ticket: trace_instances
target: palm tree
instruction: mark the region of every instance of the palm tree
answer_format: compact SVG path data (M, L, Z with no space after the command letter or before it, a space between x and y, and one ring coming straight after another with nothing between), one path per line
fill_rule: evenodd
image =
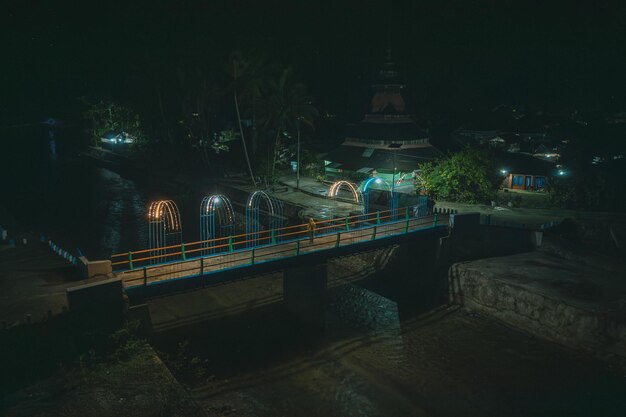
M256 187L256 181L254 176L243 129L240 105L242 99L251 99L253 102L260 94L260 84L258 79L256 73L261 65L259 61L255 62L244 57L240 51L235 51L230 54L228 62L227 71L232 81L231 87L241 140L242 140L244 155L252 182Z
M211 76L213 72L198 67L190 69L179 68L178 75L180 93L179 98L181 102L179 122L180 127L185 130L186 141L189 149L201 150L200 157L206 167L210 166L210 160L209 151L212 147L211 120L211 114L217 106L217 102L220 97L220 92L215 81Z
M297 134L298 146L298 153L299 155L300 133L303 126L313 127L313 122L318 113L313 105L311 100L306 94L306 88L303 83L297 82L294 78L292 68L288 67L281 72L279 77L269 83L265 101L265 126L271 128L274 133L274 140L272 146L271 178L275 174L276 158L278 151L281 133L295 130ZM297 180L297 186L299 189L299 174ZM298 161L298 175L299 173L299 159Z

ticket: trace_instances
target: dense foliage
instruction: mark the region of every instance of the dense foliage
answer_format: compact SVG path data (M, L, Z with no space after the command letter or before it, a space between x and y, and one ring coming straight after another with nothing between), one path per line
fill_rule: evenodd
M101 138L110 132L120 133L124 132L135 138L137 144L142 143L145 138L138 113L125 106L111 102L100 101L96 103L91 103L85 102L85 110L82 115L86 121L86 132L92 144L98 144Z
M438 199L468 203L486 203L494 198L501 181L496 174L496 169L493 158L488 151L480 149L465 149L446 158L420 165L420 172L417 178L416 185L417 189L433 195Z
M262 176L266 182L272 183L278 175L277 168L286 168L297 152L297 142L305 143L318 115L306 88L292 68L267 59L261 51L234 51L212 63L201 62L176 68L170 72L162 72L149 83L151 89L145 92L152 100L135 101L131 97L127 108L115 102L100 101L93 104L85 101L84 117L92 143L96 143L107 132L120 130L140 139L139 157L149 154L151 158L161 158L160 165L172 169L210 169L218 173L224 169L247 173L256 184ZM158 58L154 58L153 66L158 66Z
M553 178L548 183L548 189L552 202L556 207L572 209L588 209L602 211L618 211L626 209L626 195L623 191L622 177L626 169L626 161L622 158L608 160L598 164L592 164L590 161L585 164L574 163L567 166L566 176L562 178ZM591 156L587 154L589 160Z
M550 180L547 185L553 205L557 207L572 209L587 209L601 211L618 211L626 209L626 195L623 191L623 174L626 169L626 146L624 142L626 127L624 123L610 123L605 119L593 114L589 117L584 119L584 123L573 123L565 126L568 139L567 145L560 148L560 157L558 162L562 167L564 175Z

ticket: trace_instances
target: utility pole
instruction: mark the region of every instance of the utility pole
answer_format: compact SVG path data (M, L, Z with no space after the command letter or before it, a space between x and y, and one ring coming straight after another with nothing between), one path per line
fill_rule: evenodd
M297 160L296 181L296 190L299 190L300 172L300 121L302 118L302 116L298 116L296 120L297 136Z
M391 206L393 209L397 209L397 199L395 189L395 185L396 163L396 157L397 151L402 145L398 143L393 143L388 146L393 151L393 170L392 177L391 196L390 194L391 202Z
M395 195L395 180L396 162L396 152L394 149L393 154L393 164L392 183L392 195Z

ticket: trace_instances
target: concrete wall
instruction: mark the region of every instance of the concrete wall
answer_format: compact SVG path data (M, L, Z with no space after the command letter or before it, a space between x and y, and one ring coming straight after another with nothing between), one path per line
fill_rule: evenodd
M498 267L495 263L512 259L508 257L481 260L477 262L459 263L452 265L449 271L450 301L462 306L467 310L487 315L542 338L570 347L587 349L601 355L616 355L626 360L626 317L618 311L602 311L598 308L586 307L580 303L570 302L563 296L551 295L550 291L557 284L552 277L546 277L545 283L533 276L532 265L525 261L526 267ZM536 257L529 254L519 256ZM512 270L517 272L513 276Z
M94 261L90 261L83 256L82 256L77 259L76 267L79 273L82 278L91 278L100 276L103 277L112 277L112 265L110 260Z
M480 213L450 214L451 243L450 260L452 262L515 254L530 251L541 245L543 232L524 228L480 225Z
M122 314L124 309L124 300L122 283L120 279L109 279L68 288L66 292L69 310L72 312L107 315L108 314L113 315Z

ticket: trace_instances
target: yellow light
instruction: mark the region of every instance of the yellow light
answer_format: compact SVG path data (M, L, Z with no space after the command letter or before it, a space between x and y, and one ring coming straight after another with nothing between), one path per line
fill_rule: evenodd
M344 180L340 180L332 184L329 190L329 196L333 197L337 196L342 186L347 186L352 194L354 199L356 203L359 203L362 199L356 185L350 182Z

